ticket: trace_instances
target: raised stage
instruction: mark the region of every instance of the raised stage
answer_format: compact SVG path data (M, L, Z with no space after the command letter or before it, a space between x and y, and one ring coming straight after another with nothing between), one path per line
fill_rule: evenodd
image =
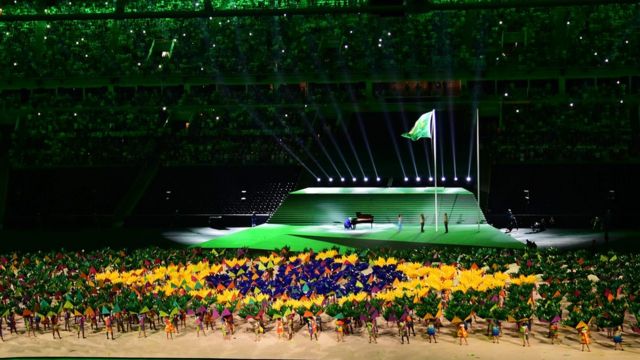
M488 225L472 193L462 188L438 188L439 228L436 233L434 208L436 188L430 187L394 188L354 187L313 187L292 192L266 224L243 230L202 243L195 246L209 248L249 248L271 250L287 246L294 250L313 249L317 251L333 247L345 250L352 248L390 247L407 248L429 245L451 245L520 248L522 243ZM374 225L360 224L356 230L344 229L343 222L348 217L355 217L357 212L374 215ZM445 234L442 219L444 213L449 214L449 233ZM425 233L420 233L419 216L422 212L426 218ZM399 232L396 225L398 213L403 215L403 229Z

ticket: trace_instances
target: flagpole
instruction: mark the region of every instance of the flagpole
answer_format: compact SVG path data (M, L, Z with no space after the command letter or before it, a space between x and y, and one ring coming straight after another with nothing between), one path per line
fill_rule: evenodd
M438 199L437 195L438 187L437 162L437 148L436 143L437 141L436 112L434 108L433 113L433 123L434 127L433 140L432 145L433 143L434 165L434 169L435 187L434 191L435 201L435 231L438 232Z
M479 143L479 109L477 106L476 111L476 143L477 165L477 198L480 212L478 214L478 233L480 230L480 216L482 212L481 208L480 199L480 166Z

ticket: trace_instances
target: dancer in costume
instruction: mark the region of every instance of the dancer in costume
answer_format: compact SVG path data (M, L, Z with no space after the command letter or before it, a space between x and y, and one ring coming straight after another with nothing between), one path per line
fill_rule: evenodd
M225 318L222 320L221 331L223 336L223 340L230 340L230 336L229 325Z
M322 320L320 314L321 313L318 313L315 318L317 326L319 332L321 332L323 331L322 326Z
M622 338L622 326L618 326L615 330L613 334L614 348L614 350L618 350L618 346L622 352L624 349L622 343L623 339Z
M117 331L120 332L125 333L124 321L121 313L119 312L118 311L115 315L117 327Z
M493 325L492 330L492 339L493 343L498 343L499 345L499 338L501 334L501 330L499 325L496 321Z
M195 321L195 323L197 331L197 336L198 338L201 330L202 332L204 337L206 335L202 316L196 316Z
M3 325L3 319L4 318L0 317L0 340L4 341L2 325Z
M369 319L366 323L366 328L368 335L369 339L369 343L373 342L372 341L377 344L377 335L374 330L373 322L370 320Z
M284 326L281 318L278 318L276 321L276 332L278 336L278 339L282 339L283 338L284 330Z
M60 327L59 320L58 316L54 314L51 318L51 327L53 338L54 340L56 337L56 332L57 334L59 339L61 339L60 331Z
M557 322L554 322L549 325L549 336L551 339L551 344L554 344L555 340L559 340L559 328Z
M51 330L50 329L50 320L48 316L44 316L42 321L43 327L43 331Z
M402 321L398 322L398 328L401 338L401 344L404 344L404 340L406 337L407 343L408 345L409 343L409 331L407 325L405 321Z
M83 339L86 338L85 333L85 319L84 315L81 315L76 317L77 321L77 337L80 338L80 334L82 333L82 337Z
M591 341L590 338L589 330L588 326L585 325L578 329L580 333L581 349L581 351L584 351L585 345L589 353L591 351L589 345Z
M290 316L287 322L287 330L288 340L292 340L294 331L294 321L292 316Z
M113 333L113 319L111 315L107 315L104 319L106 335L107 339L109 339L109 335L111 335L111 339L114 340L115 340Z
M28 316L24 319L25 321L26 331L29 337L31 336L31 332L35 338L36 336L34 322L34 321L33 317L29 316Z
M308 322L307 324L310 336L310 340L313 340L314 335L317 342L318 340L317 329L317 325L315 319L312 317L310 317Z
M70 321L71 315L70 310L68 309L66 309L64 313L64 330L67 331L71 331Z
M526 322L521 322L519 325L519 330L520 336L522 340L522 346L530 346L529 339L529 335L530 333L529 328Z
M212 315L210 311L206 311L205 314L204 318L205 330L208 330L210 327L213 332L214 328L214 325L212 319Z
M175 330L174 326L170 318L168 317L166 317L164 321L165 323L165 328L166 338L169 339L173 340L173 333Z
M434 343L437 343L436 335L437 331L435 325L433 321L429 321L427 328L427 333L429 341L430 344L433 338Z
M140 339L141 333L146 338L145 318L146 316L143 314L139 314L138 317L139 331L138 336Z
M18 334L15 317L15 315L14 311L11 311L7 320L7 324L9 328L11 335L14 331L17 335Z
M468 333L464 326L464 324L460 323L462 324L459 324L457 332L457 336L459 339L459 343L461 346L464 339L465 344L468 345L467 336L468 338Z
M172 323L174 330L178 335L179 333L179 317L176 313L176 315L174 315L172 319Z
M416 336L415 333L414 323L413 319L411 315L407 315L406 320L406 325L408 334L414 333L413 334L414 338Z
M260 341L261 337L264 332L264 328L261 323L261 321L256 321L253 326L254 326L255 340L256 342Z
M344 340L344 323L342 319L338 319L340 320L336 320L336 328L337 342L343 342Z

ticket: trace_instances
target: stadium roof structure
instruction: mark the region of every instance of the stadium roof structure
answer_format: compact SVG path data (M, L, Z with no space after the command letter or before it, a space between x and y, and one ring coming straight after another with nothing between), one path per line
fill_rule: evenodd
M360 13L377 14L383 16L402 16L407 14L424 13L434 11L473 10L509 8L553 7L607 5L616 4L636 4L637 0L503 0L482 1L468 0L450 1L409 0L405 1L390 1L381 5L376 2L370 2L366 5L354 6L322 5L323 6L311 5L281 6L270 8L261 7L249 8L234 8L216 9L209 5L198 11L156 11L134 12L124 11L121 6L113 12L89 13L72 13L8 15L0 15L0 22L39 21L87 20L168 18L242 17L332 14L356 14Z

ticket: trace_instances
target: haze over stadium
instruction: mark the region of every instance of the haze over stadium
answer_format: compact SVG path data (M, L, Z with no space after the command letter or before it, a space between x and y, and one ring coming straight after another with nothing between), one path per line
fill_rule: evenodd
M597 356L637 357L640 347L640 271L637 181L640 171L640 4L630 0L158 0L0 0L0 335L0 357L179 358L407 358L426 351L435 358L515 356L527 358L565 358L587 350Z

